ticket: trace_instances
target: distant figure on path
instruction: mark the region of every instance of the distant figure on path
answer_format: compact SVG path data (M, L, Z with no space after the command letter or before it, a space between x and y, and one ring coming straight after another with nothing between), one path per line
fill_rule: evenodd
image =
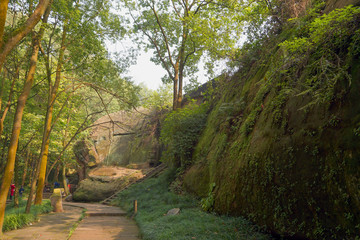
M22 197L22 193L23 195L24 189L22 185L21 188L19 190L19 195L21 199Z
M60 188L60 184L56 181L54 183L54 188Z
M12 200L13 195L14 197L15 188L15 184L11 184L10 189L10 200Z

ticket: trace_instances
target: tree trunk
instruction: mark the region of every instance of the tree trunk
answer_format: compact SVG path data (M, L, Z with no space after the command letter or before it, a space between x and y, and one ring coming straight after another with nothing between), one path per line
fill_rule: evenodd
M5 82L5 73L4 75L1 79L0 92L0 113L1 111L2 103L3 93ZM1 137L1 133L0 135Z
M24 186L27 173L28 167L30 160L29 161L30 155L30 147L28 147L27 150L26 158L25 159L24 170L22 176L21 186Z
M183 83L183 77L181 73L180 72L179 79L179 86L178 91L177 104L177 108L181 108L182 99Z
M45 183L48 183L48 179L51 172L55 165L57 164L58 160L57 158L52 165L51 164L50 168L47 169L47 172L45 178Z
M179 65L178 61L175 65L175 73L173 81L173 110L176 110L178 106L177 101L178 103L178 88L179 72Z
M59 175L60 169L60 165L57 165L56 168L54 175L54 180L53 178L54 182L59 182Z
M0 166L0 182L2 182L2 178L5 171L6 162L5 159L5 155L7 143L9 138L8 134L6 134L4 139L3 140L3 144L0 158L1 157L0 161L1 159Z
M15 186L14 199L14 207L17 208L19 207L18 188L19 189L19 159L16 159L14 173L14 182Z
M35 165L34 163L35 168L33 170L33 177L31 180L31 185L27 203L25 211L25 213L30 213L33 196L35 190L37 178L39 173L40 166L40 162L35 161L34 159ZM50 14L51 8L52 0L51 0L48 6L44 15L43 22L40 29L39 33L37 35L37 40L38 41L33 44L33 49L36 50L36 59L37 59L39 48L40 50L40 42L44 34L45 28L46 23L47 25L48 18Z
M15 76L12 81L10 90L9 94L8 101L0 119L0 137L1 137L3 132L4 126L4 124L5 118L7 114L10 109L11 105L11 102L14 91L15 80L18 78ZM19 76L19 73L20 67L18 66L16 71L16 75ZM0 105L0 109L1 111L1 107Z
M35 162L32 176L30 180L30 190L28 198L26 207L25 209L25 213L30 213L32 201L36 186L38 172L40 164L40 162L36 161L36 159L33 161Z
M60 84L62 67L64 55L66 47L65 48L66 32L67 32L66 27L67 24L65 20L63 31L61 45L57 67L56 72L56 76L54 86L51 87L51 81L49 87L48 109L46 118L45 122L43 140L43 149L41 157L41 164L40 168L37 188L36 192L35 205L39 205L42 203L44 183L45 183L46 171L48 156L51 128L53 109L55 101L58 88Z
M6 18L7 14L8 4L9 0L1 0L0 5L0 49L1 49L3 42L3 37L5 26Z
M33 46L32 53L30 61L30 66L29 70L24 86L23 90L21 94L18 99L13 126L8 152L7 165L6 163L4 178L3 176L0 192L0 230L2 234L2 232L5 210L7 193L11 183L11 180L14 174L14 167L19 138L21 128L22 118L26 102L30 92L34 78L39 49L39 39L35 38L33 42Z
M65 159L63 159L62 164L62 174L64 187L66 195L69 195L70 193L70 189L68 188L68 184L66 180L66 166ZM68 130L67 125L68 127L70 122L71 116L69 113L67 119L66 128L64 130L63 140L62 143L64 149L66 146L66 141L68 134Z
M31 159L30 157L31 163L30 161L29 166L31 166L29 173L29 181L28 186L31 186L31 182L33 178L36 171L35 170L37 165L36 164L36 160L37 158L32 156L32 153L31 155ZM24 183L25 185L25 182Z
M69 195L70 194L67 181L66 180L66 167L64 162L62 165L62 177L65 193L67 195Z
M181 108L182 99L183 91L183 84L184 68L186 63L185 54L185 49L189 31L186 24L185 20L183 20L182 27L182 41L179 53L179 86L178 90L177 107L180 108ZM188 1L186 0L185 3L186 8L185 9L184 15L184 19L187 19L189 16Z

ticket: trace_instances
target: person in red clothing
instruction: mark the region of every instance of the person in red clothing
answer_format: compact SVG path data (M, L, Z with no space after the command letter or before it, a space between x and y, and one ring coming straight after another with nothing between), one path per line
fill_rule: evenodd
M10 200L12 200L13 195L14 197L15 188L15 184L11 184L10 189L11 187L10 192Z

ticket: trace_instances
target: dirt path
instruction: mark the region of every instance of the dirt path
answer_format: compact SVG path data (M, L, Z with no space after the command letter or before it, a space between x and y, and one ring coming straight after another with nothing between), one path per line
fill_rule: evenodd
M74 223L78 220L81 215L82 209L78 207L64 206L64 213L52 213L40 216L40 221L32 225L25 228L11 231L4 233L2 240L63 240L67 239L70 230Z
M139 230L135 223L127 218L125 212L116 207L111 207L100 204L72 203L68 203L64 202L63 205L65 212L57 214L53 213L41 216L39 222L35 223L31 226L21 229L8 232L4 234L2 240L65 240L67 239L71 228L81 215L82 209L87 208L86 216L80 223L69 240L113 240L117 239L126 240L139 240Z

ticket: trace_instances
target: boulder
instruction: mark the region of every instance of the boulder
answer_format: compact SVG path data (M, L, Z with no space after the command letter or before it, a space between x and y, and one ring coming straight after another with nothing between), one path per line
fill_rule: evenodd
M174 208L170 210L169 210L166 215L168 216L173 215L178 215L180 212L180 208Z

